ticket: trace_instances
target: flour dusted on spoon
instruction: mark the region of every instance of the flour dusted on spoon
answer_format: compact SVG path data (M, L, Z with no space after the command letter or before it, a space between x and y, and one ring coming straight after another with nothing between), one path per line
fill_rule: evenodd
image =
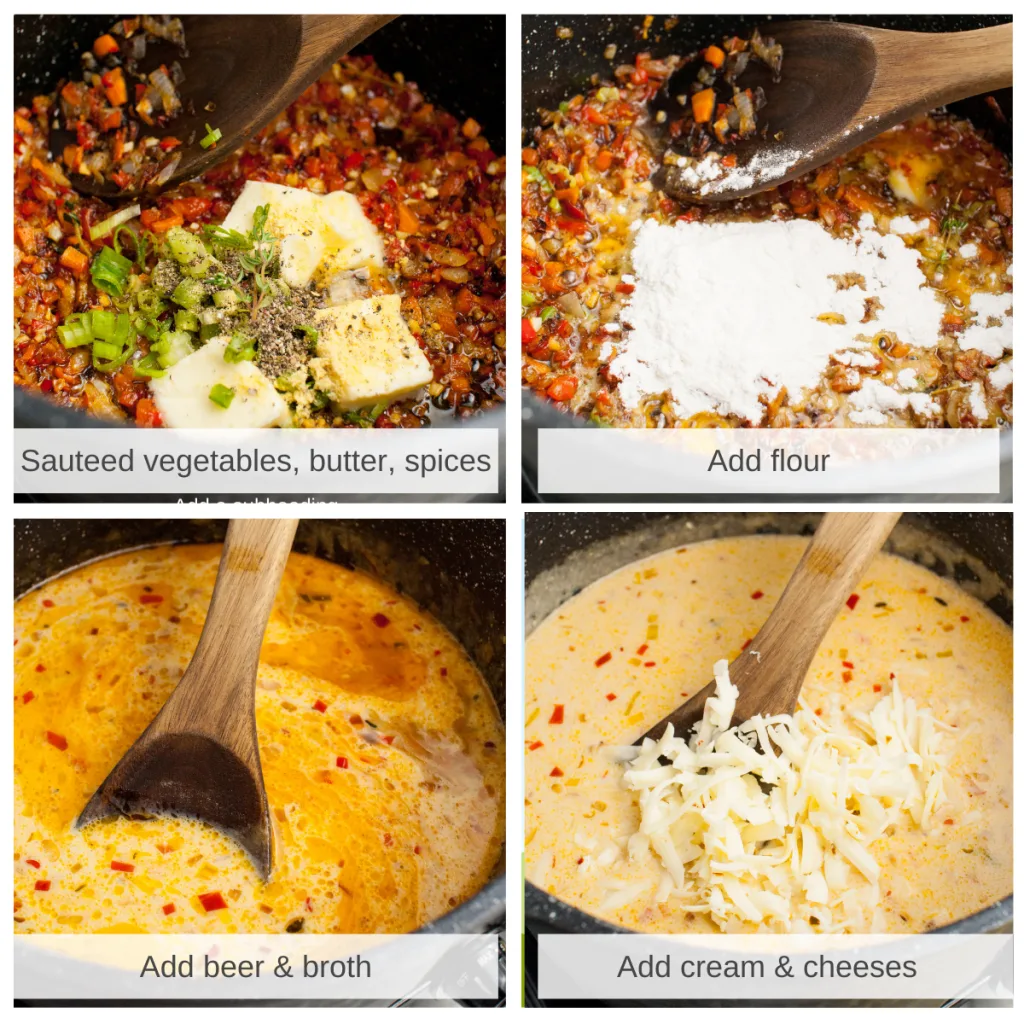
M919 254L895 234L881 235L866 216L853 238L836 238L821 225L807 220L663 225L648 219L635 234L632 256L637 286L620 319L628 328L609 369L620 379L619 396L625 407L636 410L647 396L667 393L676 415L682 419L704 412L735 415L760 425L768 402L784 388L793 399L819 384L833 354L869 349L870 338L885 330L909 345L933 347L940 334L943 305L918 266Z

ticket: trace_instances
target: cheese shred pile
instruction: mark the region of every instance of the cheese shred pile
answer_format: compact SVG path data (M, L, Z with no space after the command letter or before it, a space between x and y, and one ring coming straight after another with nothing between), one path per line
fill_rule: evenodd
M879 866L871 852L872 844L895 826L928 830L938 810L949 798L949 728L901 694L898 684L869 711L836 714L836 722L802 709L791 716L756 717L730 728L738 691L729 678L726 660L715 663L716 690L688 741L675 735L670 725L658 743L646 739L641 747L619 748L626 787L634 793L641 813L640 827L626 845L631 860L653 851L664 870L654 901L678 900L690 912L707 915L721 931L868 932L880 925ZM610 893L613 903L620 903L627 893Z

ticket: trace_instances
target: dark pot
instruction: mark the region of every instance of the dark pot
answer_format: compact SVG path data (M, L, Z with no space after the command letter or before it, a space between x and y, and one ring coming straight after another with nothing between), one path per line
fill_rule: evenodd
M502 15L440 16L415 15L400 17L382 28L353 52L372 54L384 70L401 72L421 85L427 97L461 118L472 116L483 125L494 151L505 152L505 20ZM76 67L81 40L91 40L108 29L115 15L20 15L15 17L14 103L30 102L33 95L51 91L60 78ZM16 427L100 427L106 424L83 413L55 405L38 394L14 388L14 421ZM496 410L459 420L452 416L438 417L431 429L465 426L500 428L504 447L504 410ZM400 496L405 500L432 501L445 500L443 496ZM466 53L490 54L486 61L465 60ZM343 496L324 496L324 500L362 500ZM298 496L286 496L281 500L299 500ZM482 500L496 500L495 496L487 496ZM159 495L155 500L172 500Z
M386 519L382 520L302 520L293 549L372 574L415 600L459 640L481 671L504 719L505 705L505 529L503 520ZM15 521L14 597L18 597L49 579L86 562L121 551L171 542L204 543L224 540L226 520L175 520L36 519ZM483 933L505 929L505 879L504 866L476 895L421 930L442 933ZM19 969L58 970L57 957L47 957L45 965L33 957L33 965L20 964ZM140 984L139 997L144 998L145 987Z
M610 76L611 64L601 56L609 43L617 46L616 63L629 63L638 52L649 51L656 57L690 52L721 36L750 32L756 25L805 18L835 20L901 30L950 32L975 29L1006 22L1007 16L960 15L956 16L855 16L809 15L768 17L757 15L683 16L671 30L663 30L664 17L657 17L647 40L638 38L643 19L640 14L607 16L573 14L523 17L522 123L525 142L540 125L537 108L553 109L562 101L589 88L591 75ZM619 500L613 495L537 495L537 429L544 428L595 429L588 420L568 415L524 388L522 397L524 500L602 502ZM1005 153L1012 153L1012 90L1002 90L995 94L1007 122L1000 121L980 96L953 105L949 108L986 132ZM1012 452L1008 442L1001 450L1003 489L1010 494ZM653 501L671 500L662 494L629 496L628 500ZM735 496L696 495L689 500L736 500ZM572 39L559 39L554 32L559 26L573 29Z
M666 549L711 538L762 533L811 534L822 513L731 512L723 513L575 513L534 514L527 517L525 546L526 586L524 629L527 637L549 614L585 586L631 562ZM1012 626L1013 526L1011 513L924 513L907 513L896 528L885 549L922 564L940 576L953 579L969 593L985 601L998 616ZM629 931L557 900L527 881L525 913L528 932L609 934ZM1012 932L1013 901L1010 897L937 931L977 933Z

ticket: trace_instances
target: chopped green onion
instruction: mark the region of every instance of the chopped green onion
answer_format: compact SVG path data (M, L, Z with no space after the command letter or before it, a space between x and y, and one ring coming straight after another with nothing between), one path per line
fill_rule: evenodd
M549 306L542 309L540 316L542 321L543 322L556 315L557 311L555 307Z
M193 352L191 336L187 332L181 331L165 331L160 336L159 341L151 346L151 352L156 353L159 364L162 368L169 368L182 360Z
M122 224L140 215L141 211L141 205L136 203L113 214L90 229L90 237L93 241L105 237L113 232Z
M521 303L523 307L529 307L535 305L538 300L532 293L523 289L522 294Z
M255 359L256 353L253 340L243 333L237 333L232 335L231 339L224 352L224 361L230 363L238 363L246 360L251 361Z
M203 149L207 149L214 146L222 137L222 133L220 129L214 129L206 122L207 135L200 140L200 144Z
M159 292L153 288L147 288L139 291L135 297L136 304L141 311L150 317L157 317L167 308Z
M175 312L174 316L175 328L180 331L188 331L196 334L200 329L200 322L198 317L195 313L185 309L180 309Z
M241 299L238 294L234 289L225 289L214 292L213 297L214 305L219 308L229 311L234 309L241 305Z
M156 354L150 353L134 365L135 372L151 378L157 378L165 376L167 370L160 368Z
M132 265L131 261L120 255L112 248L105 246L95 258L91 266L91 274L94 285L99 289L117 297L122 296Z
M217 405L224 409L229 407L235 396L235 390L220 384L216 384L211 388L208 398Z
M171 294L171 298L176 304L194 312L198 311L206 298L206 290L200 281L190 278L186 278L179 283Z
M295 328L295 330L304 334L306 338L309 354L316 355L319 337L319 331L311 326L301 325Z

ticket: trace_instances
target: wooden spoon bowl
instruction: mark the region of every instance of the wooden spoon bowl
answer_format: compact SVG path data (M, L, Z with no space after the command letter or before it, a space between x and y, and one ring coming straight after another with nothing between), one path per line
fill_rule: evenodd
M166 42L151 42L140 67L146 69L179 61L185 76L179 90L185 111L164 127L145 128L145 133L155 137L174 136L185 143L175 151L181 158L174 172L156 191L195 177L245 143L291 103L336 60L396 16L390 15L268 15L254 14L240 15L182 15L188 56L182 56L179 48ZM139 194L137 189L122 190L109 178L101 182L90 176L71 175L75 190L109 199L129 198ZM55 154L74 141L71 134L59 128L51 131L50 148ZM203 149L198 142L206 136L206 123L223 132L215 147Z
M660 167L653 182L674 198L690 202L720 202L736 199L777 186L818 167L910 117L968 97L1012 85L1012 23L967 32L925 33L889 30L829 21L801 20L763 25L762 34L773 38L784 47L781 80L775 83L765 65L752 60L739 82L740 88L764 88L767 104L757 115L758 133L728 150L736 155L738 172L698 190L684 181L678 166ZM656 152L662 154L670 147L667 125L680 112L674 98L692 75L692 64L676 73L652 103L652 114L663 108L668 116L660 126L653 117L647 131Z
M107 776L76 821L77 829L109 817L147 817L174 815L202 820L235 839L248 854L264 880L272 870L272 832L259 755L255 717L255 687L262 639L297 528L298 520L235 520L229 525L211 603L195 653L174 691L152 722Z

